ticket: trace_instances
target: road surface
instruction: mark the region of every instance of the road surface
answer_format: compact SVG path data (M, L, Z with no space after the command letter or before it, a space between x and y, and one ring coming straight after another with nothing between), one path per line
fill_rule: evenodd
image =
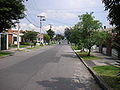
M16 55L0 59L0 90L101 90L94 80L90 73L89 72L79 59L77 57L70 47L70 46L66 44L67 45L62 45L46 46L41 48L37 50L34 50L30 52L25 52L16 54Z

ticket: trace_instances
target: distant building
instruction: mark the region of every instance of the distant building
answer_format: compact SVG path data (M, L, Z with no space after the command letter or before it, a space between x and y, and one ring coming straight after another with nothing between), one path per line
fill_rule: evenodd
M114 28L110 28L100 29L97 31L107 31L109 33L113 34L117 34L115 28L113 27Z
M18 30L13 30L9 29L8 32L8 43L11 44L17 44L17 40ZM22 30L19 31L19 37L20 35L19 40L20 44L22 41L22 37L20 36L22 36L24 31Z
M38 34L37 37L37 43L44 44L44 34Z

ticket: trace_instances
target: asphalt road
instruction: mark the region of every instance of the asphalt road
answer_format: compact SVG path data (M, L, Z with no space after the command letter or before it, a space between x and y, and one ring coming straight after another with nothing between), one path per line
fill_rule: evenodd
M94 80L93 78L84 65L80 61L72 50L67 44L65 45L61 44L63 45L46 46L41 48L37 50L34 50L30 52L26 52L15 54L17 55L12 56L2 59L0 59L0 90L101 90Z

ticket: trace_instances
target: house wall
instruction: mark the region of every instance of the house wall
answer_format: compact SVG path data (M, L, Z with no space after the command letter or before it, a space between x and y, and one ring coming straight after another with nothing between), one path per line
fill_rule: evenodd
M12 34L9 34L8 37L8 42L9 44L13 44L13 39Z

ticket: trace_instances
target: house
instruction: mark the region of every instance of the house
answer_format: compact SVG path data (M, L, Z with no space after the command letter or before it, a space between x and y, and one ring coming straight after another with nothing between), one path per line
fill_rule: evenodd
M39 43L40 44L44 44L44 34L38 34L37 37L37 45Z
M105 31L112 34L117 34L115 28L113 26L112 28L108 28L97 30L100 31Z
M99 46L99 50L100 52L110 56L114 56L112 57L117 58L119 57L119 53L118 49L115 48L115 43L113 43L116 35L117 35L117 33L114 27L112 28L107 28L99 30L100 31L105 31L111 34L112 36L108 41L107 39L107 43L103 44L105 43L101 43Z
M15 30L9 29L8 32L8 43L11 44L17 44L17 40L18 34L19 32L19 43L23 42L22 41L22 37L20 36L22 36L24 31L23 30L17 31L19 30Z

